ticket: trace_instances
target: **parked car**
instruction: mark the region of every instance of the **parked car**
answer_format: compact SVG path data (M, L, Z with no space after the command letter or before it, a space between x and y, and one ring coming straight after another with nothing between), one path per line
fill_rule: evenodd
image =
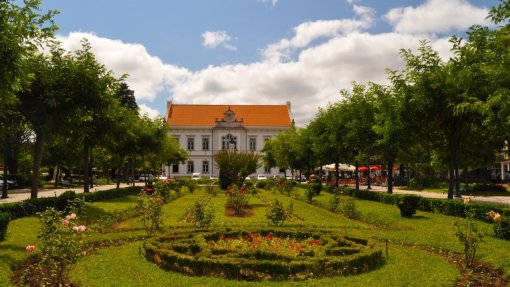
M7 187L8 189L12 189L16 187L17 187L17 182L15 180L11 180L7 179ZM3 181L4 179L3 175L0 175L0 189L3 185Z
M257 175L257 180L265 180L268 178L264 175L262 174L258 174L260 175Z
M217 176L213 175L212 175L208 178L212 180L216 180L219 178Z
M169 178L167 176L161 175L157 177L159 178L157 179L162 180L166 180Z
M139 181L152 181L154 180L154 176L151 174L141 174L139 177Z
M193 173L191 177L191 179L196 180L200 179L201 178L200 173Z

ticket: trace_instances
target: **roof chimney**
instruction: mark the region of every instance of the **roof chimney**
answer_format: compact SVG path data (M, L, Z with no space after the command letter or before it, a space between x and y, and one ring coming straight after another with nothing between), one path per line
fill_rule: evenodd
M167 123L170 115L170 110L173 102L171 98L170 100L167 100L167 105L166 118Z

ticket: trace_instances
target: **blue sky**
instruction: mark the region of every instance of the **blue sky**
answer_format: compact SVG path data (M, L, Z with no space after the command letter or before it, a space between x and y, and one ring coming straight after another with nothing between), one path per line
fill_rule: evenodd
M490 6L497 4L497 0L415 0L411 1L351 0L192 0L185 1L92 0L43 0L43 9L54 9L62 12L54 18L60 29L57 33L66 48L72 50L79 47L79 40L84 37L88 38L98 59L116 74L130 74L127 80L144 112L163 115L166 109L166 100L172 98L175 103L216 104L282 104L291 100L293 114L299 124L303 125L313 118L318 108L340 99L340 89L349 89L353 81L362 82L373 81L382 83L386 81L385 68L399 69L402 65L397 52L401 48L415 49L421 39L427 39L446 59L449 55L448 37L454 34L461 35L473 24L488 24L485 17Z

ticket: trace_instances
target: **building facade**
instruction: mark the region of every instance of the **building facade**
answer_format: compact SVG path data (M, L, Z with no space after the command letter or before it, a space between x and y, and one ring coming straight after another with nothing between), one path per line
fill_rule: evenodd
M290 128L292 123L291 105L288 101L286 105L197 105L175 104L168 100L167 105L166 122L168 126L170 135L176 138L182 148L189 152L189 158L186 163L163 167L164 175L170 177L190 176L194 173L200 173L202 177L218 176L219 172L214 162L214 154L222 150L233 148L241 152L251 152L262 153L264 142L277 134ZM284 171L277 168L265 170L263 166L255 173L269 176L283 176Z

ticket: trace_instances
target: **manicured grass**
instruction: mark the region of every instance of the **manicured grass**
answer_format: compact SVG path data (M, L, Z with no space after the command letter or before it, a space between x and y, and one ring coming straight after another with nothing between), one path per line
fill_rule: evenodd
M314 205L306 204L304 189L296 189L294 193L298 200L273 191L260 190L258 197L249 196L249 202L253 209L253 216L243 218L226 216L225 209L226 195L222 192L209 200L209 204L214 210L215 218L212 226L223 228L241 228L245 229L270 227L265 216L269 204L277 199L287 208L293 203L294 220L285 222L285 226L293 226L307 228L321 228L356 237L377 239L382 244L385 240L389 240L389 261L378 270L354 276L313 279L302 281L264 282L242 282L226 280L218 278L190 277L178 273L164 271L145 259L138 251L143 250L141 241L105 248L84 257L72 270L72 278L84 286L304 286L451 286L461 276L456 268L440 257L422 250L412 245L422 245L461 252L462 248L454 234L454 223L459 219L438 214L420 212L413 218L402 218L397 207L369 201L355 200L361 219L355 220L326 210L333 195L324 192L314 198ZM6 241L0 243L0 286L9 286L9 279L16 264L27 257L25 246L37 242L37 234L40 226L36 217L15 220L11 222ZM190 223L184 221L185 212L197 200L210 196L200 189L192 194L188 193L164 206L163 229L158 234L173 230L177 227L193 227ZM510 241L499 240L488 235L478 252L478 257L504 270L510 279ZM90 233L87 242L140 238L144 236L142 223L136 217L122 222L105 233ZM117 211L134 208L137 202L136 195L113 200L89 204L86 209L88 221ZM480 222L479 226L491 235L492 230L490 225Z
M381 268L372 272L355 276L326 278L303 281L273 282L242 282L215 278L186 276L179 273L165 271L148 261L138 253L141 243L133 243L126 245L104 249L83 259L76 267L73 276L82 282L86 282L86 286L144 286L148 287L167 286L361 286L450 286L458 278L459 274L456 269L439 257L430 255L414 248L408 248L396 247L391 249L389 261Z

